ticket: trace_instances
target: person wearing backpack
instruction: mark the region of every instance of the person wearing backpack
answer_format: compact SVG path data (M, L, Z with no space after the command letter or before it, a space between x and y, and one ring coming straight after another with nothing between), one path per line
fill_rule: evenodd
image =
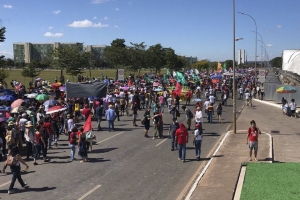
M23 146L22 138L20 134L19 134L17 129L16 128L15 123L12 121L11 121L8 123L6 135L5 137L6 143L8 147L8 153L12 151L16 153L19 153L19 147L22 148Z
M5 173L5 169L6 169L9 165L13 176L9 187L8 194L12 194L16 192L13 190L15 182L18 178L18 180L22 188L26 189L28 187L27 183L24 182L21 176L21 172L20 174L21 168L20 163L21 163L26 166L25 171L27 171L29 167L21 157L20 155L15 153L16 152L11 151L8 155L2 172Z
M186 145L188 142L188 132L184 124L183 123L179 123L179 128L176 130L175 135L175 143L178 144L178 160L182 160L182 162L185 162L186 154Z
M193 144L195 145L196 157L197 161L200 161L201 147L202 140L203 130L200 123L198 123L195 125L194 138Z

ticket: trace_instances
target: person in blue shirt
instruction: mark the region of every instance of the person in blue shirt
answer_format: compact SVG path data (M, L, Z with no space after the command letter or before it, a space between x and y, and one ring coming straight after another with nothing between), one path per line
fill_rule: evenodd
M109 132L114 130L114 125L115 115L116 117L115 112L112 105L109 105L109 109L107 110L105 115L106 119L108 122L108 130Z

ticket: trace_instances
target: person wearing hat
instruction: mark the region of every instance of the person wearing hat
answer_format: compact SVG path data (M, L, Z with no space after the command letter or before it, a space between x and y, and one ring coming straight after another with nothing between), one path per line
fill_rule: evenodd
M19 147L22 148L23 146L22 138L19 132L17 132L15 126L16 126L15 123L16 122L10 121L8 124L7 128L6 137L5 136L7 147L8 145L8 153L12 152L19 153Z
M25 126L25 138L27 153L26 152L27 158L25 159L29 160L29 157L33 155L33 148L32 150L33 146L32 145L34 141L34 129L33 125L31 121L28 121L26 125Z
M109 109L106 111L105 115L106 119L108 122L108 131L113 131L114 129L114 125L115 115L116 117L115 112L112 105L109 105Z
M195 145L196 157L197 160L200 161L201 147L203 132L202 127L200 123L198 123L195 125L194 138L193 144Z

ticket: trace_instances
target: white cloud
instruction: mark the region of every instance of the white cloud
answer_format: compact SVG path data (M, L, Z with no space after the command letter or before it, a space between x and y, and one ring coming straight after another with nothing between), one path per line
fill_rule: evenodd
M94 15L93 20L96 20L98 18L95 16Z
M272 47L274 45L270 44L265 45L268 47Z
M108 24L102 24L101 22L97 23L93 23L90 21L86 19L82 21L75 21L67 26L70 26L68 27L79 28L93 27L97 28L108 27Z
M62 12L60 11L62 10L55 10L57 11L52 11L54 15L55 13L56 15Z
M116 11L119 11L119 8L115 8Z
M118 25L114 25L115 28L119 28L119 26Z
M106 16L105 15L104 20L108 20L108 17Z
M50 30L54 28L51 26L47 28L50 29Z
M7 58L12 58L13 57L13 53L6 50L0 50L0 55L3 55Z
M47 32L43 35L46 37L62 37L63 35L63 33L55 33Z
M11 5L3 5L3 7L9 9L13 8L13 6Z
M97 4L99 4L111 1L109 0L94 0L90 3Z
M277 28L281 28L281 25L276 25Z

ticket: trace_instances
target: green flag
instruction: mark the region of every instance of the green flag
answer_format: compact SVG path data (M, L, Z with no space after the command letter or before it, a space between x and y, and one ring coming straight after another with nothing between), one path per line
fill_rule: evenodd
M187 84L187 80L186 82L184 75L181 73L180 72L176 72L176 80L182 84L182 85Z
M227 70L227 64L225 62L223 65L223 69L222 67L223 70Z
M169 78L171 75L169 69L167 69L166 73Z

